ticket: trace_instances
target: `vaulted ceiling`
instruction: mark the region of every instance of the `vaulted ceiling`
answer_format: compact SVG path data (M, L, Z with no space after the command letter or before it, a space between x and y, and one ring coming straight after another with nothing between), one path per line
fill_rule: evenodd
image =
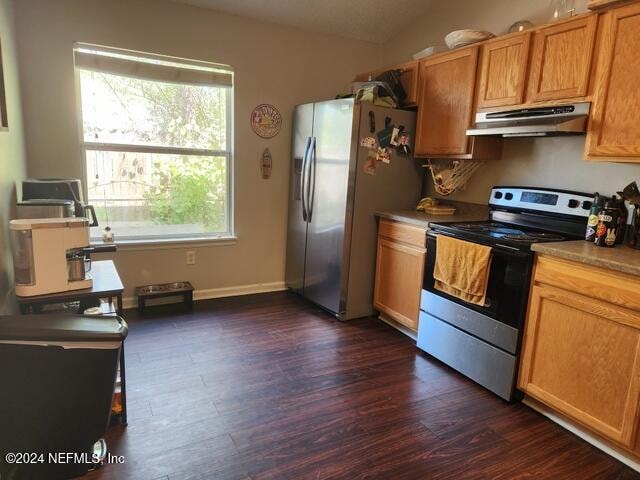
M338 35L381 44L386 42L402 29L405 25L427 11L434 0L172 0L176 2L186 3L237 15L323 33Z

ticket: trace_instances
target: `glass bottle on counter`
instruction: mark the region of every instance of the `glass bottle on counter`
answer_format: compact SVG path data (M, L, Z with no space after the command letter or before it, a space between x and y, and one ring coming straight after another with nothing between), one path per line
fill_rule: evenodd
M629 213L626 206L624 198L620 198L619 203L619 209L620 211L618 219L618 228L616 240L616 244L623 244L625 240L627 232L627 226Z
M585 240L592 242L595 240L596 232L596 228L598 224L598 217L603 207L603 197L597 192L594 193L594 198L589 214L585 236Z
M595 244L602 247L615 247L619 225L618 221L620 214L620 209L617 197L614 195L609 199L608 199L598 217L598 223L596 227Z

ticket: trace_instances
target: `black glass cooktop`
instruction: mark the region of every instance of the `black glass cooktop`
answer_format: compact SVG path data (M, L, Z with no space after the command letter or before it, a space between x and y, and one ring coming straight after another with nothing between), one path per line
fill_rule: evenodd
M562 241L567 239L565 236L551 232L546 232L526 229L516 226L494 222L475 222L471 223L458 223L432 224L431 229L435 232L441 231L452 234L457 237L473 241L478 241L492 245L505 244L519 248L528 249L532 243L541 242Z

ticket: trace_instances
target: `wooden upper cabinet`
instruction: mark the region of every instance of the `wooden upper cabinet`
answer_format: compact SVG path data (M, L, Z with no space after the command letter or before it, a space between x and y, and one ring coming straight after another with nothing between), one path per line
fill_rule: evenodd
M556 100L573 99L587 96L597 27L597 15L592 14L540 29L534 33L532 51L527 102L544 102Z
M524 102L531 33L525 32L504 38L500 38L489 41L482 46L481 56L482 60L477 104L479 108L516 105Z
M419 67L419 62L417 60L397 66L401 70L400 81L407 95L405 101L403 102L403 106L416 106L418 101L418 89Z
M416 60L377 70L358 74L353 80L357 82L364 82L374 78L384 72L390 70L400 70L400 82L404 89L407 96L402 103L402 106L407 107L412 107L417 105L418 95L418 81L419 65L417 60Z
M604 14L601 26L599 56L597 62L596 85L586 143L586 159L631 162L640 162L640 89L638 85L640 74L640 3L634 3L627 6L611 10Z
M478 55L478 47L462 49L435 57L421 60L419 78L419 96L415 148L415 155L420 156L467 155L469 143L466 131L471 124L474 107L474 96Z

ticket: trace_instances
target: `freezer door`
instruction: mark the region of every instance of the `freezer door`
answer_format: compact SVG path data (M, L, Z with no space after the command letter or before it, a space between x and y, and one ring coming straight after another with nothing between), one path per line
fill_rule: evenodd
M305 250L307 231L307 223L303 216L303 198L302 193L303 183L306 179L303 175L303 167L312 136L314 103L296 106L294 113L292 136L292 154L290 172L287 248L285 279L287 287L299 294L303 294L304 280Z
M345 224L349 223L348 212L348 187L355 174L353 142L354 124L354 103L352 98L315 103L314 114L313 133L309 177L311 183L309 203L309 219L307 237L304 296L333 313L338 315L345 308L343 295L346 291L342 273L348 271L348 256L344 256Z
M391 163L387 164L378 161L375 175L364 173L368 157L369 149L358 145L358 156L355 183L355 196L350 240L344 244L351 246L349 255L350 263L348 278L347 312L343 319L347 320L373 314L373 296L376 260L377 230L376 211L391 210L413 210L419 200L424 169L411 156L403 156L395 152L391 153ZM370 133L370 119L372 115L375 120L376 132L382 129L387 117L391 119L391 123L396 126L404 126L411 136L415 131L415 112L384 108L367 103L359 103L355 109L361 111L358 138L377 135Z

